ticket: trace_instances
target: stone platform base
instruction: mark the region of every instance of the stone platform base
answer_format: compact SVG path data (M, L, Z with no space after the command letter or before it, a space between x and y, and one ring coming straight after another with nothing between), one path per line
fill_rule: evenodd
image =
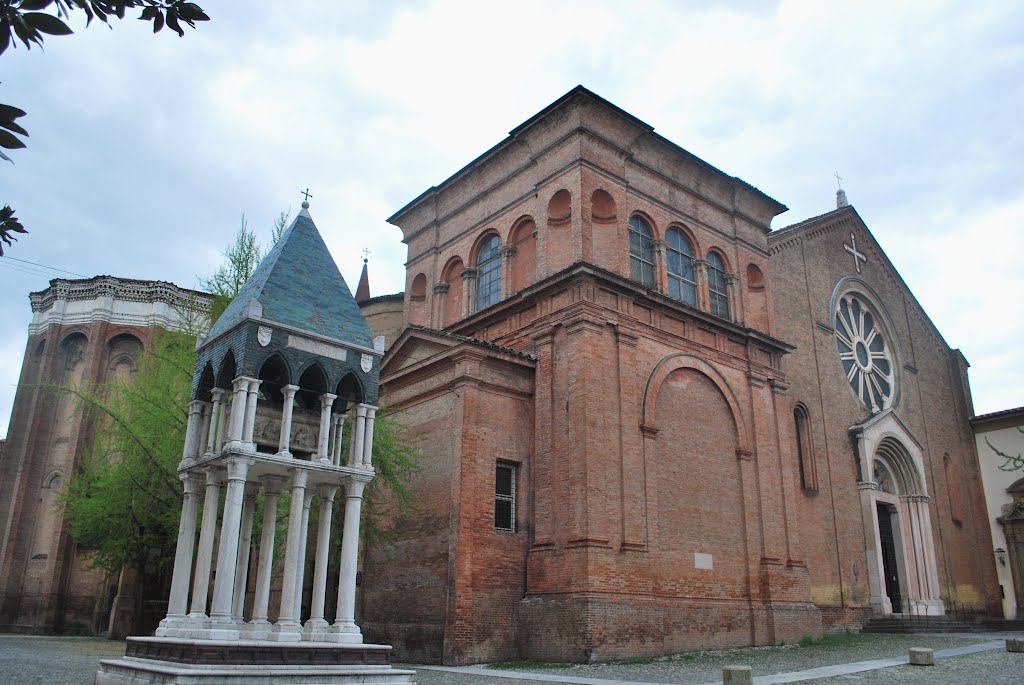
M229 641L194 640L167 638L129 638L125 658L102 661L94 685L153 685L157 684L220 685L250 684L265 685L325 685L339 683L359 683L365 685L384 685L415 682L415 671L391 668L388 661L391 647L384 645L339 645L334 643L308 642L287 643L249 640Z

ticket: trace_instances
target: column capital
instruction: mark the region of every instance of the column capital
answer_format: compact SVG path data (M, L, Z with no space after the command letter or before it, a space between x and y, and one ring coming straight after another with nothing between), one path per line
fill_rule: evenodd
M438 295L444 294L449 291L450 285L448 282L438 282L433 285L433 292Z
M204 471L205 475L205 482L207 486L214 485L221 485L224 481L226 477L226 471L221 467L217 466L207 467Z
M286 397L294 396L296 392L300 389L300 386L291 384L287 384L282 386L282 392Z
M696 258L693 261L693 265L695 270L699 270L700 272L705 273L710 264L707 260Z
M226 390L218 387L211 388L211 393L212 399L216 402L221 401L227 392Z
M284 485L287 481L287 477L276 475L266 475L259 478L259 482L262 486L266 494L275 494L279 493Z
M329 502L333 502L336 496L339 486L335 485L322 485L319 489L319 495L325 500Z
M195 473L190 472L178 474L183 486L183 493L185 496L198 494L200 484L200 480Z
M319 396L323 407L331 406L337 397L337 394L325 393Z
M507 259L513 257L517 254L517 247L514 245L504 245L499 249L499 253L502 259Z
M308 482L309 473L306 469L296 468L292 468L291 488L305 488Z
M732 272L728 272L724 274L724 277L727 285L736 285L739 281L739 274Z
M466 267L461 270L460 275L464 280L468 280L477 278L478 273L478 269L474 267Z
M663 239L654 240L652 244L655 251L660 254L664 254L666 252L668 245Z
M255 481L247 481L245 485L244 494L243 499L247 501L255 501L260 487L259 483Z
M245 482L247 475L249 466L254 463L253 459L238 457L232 457L224 461L227 472L226 480L231 481L238 481Z

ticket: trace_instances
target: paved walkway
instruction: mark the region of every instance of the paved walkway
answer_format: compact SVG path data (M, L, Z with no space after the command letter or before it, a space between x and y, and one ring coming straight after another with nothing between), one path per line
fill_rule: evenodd
M943 634L903 636L851 636L832 644L709 651L642 661L579 665L521 671L482 667L415 666L420 685L535 685L539 683L585 685L651 685L682 684L721 685L721 666L731 663L751 665L755 672L755 685L770 685L810 681L817 685L1020 685L1024 680L1024 654L1006 653L1004 639L1022 634ZM125 643L98 639L0 635L0 683L6 685L91 684L100 659L122 656ZM933 667L909 666L906 655L910 645L935 648L937 665Z
M477 667L455 667L419 665L413 667L418 671L424 670L455 673L513 680L547 683L570 683L576 685L666 685L663 681L653 682L568 676L545 673L535 673L520 671L506 671ZM852 674L909 664L909 657L898 658L878 659L812 668L800 671L755 677L753 685L777 685ZM961 647L937 650L935 656L936 660L995 650L1005 650L1005 641L992 641ZM700 685L722 685L720 679ZM1021 660L1021 677L1024 681L1024 656Z

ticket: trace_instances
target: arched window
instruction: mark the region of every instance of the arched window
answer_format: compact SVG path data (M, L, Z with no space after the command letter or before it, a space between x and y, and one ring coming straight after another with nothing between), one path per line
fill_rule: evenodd
M818 484L812 436L809 415L805 407L801 404L797 404L794 410L794 416L799 469L801 481L801 486L805 492L818 492Z
M650 288L654 288L656 283L655 276L653 230L645 220L638 216L634 216L629 222L629 234L630 266L631 278Z
M493 234L484 239L480 247L477 259L477 277L476 310L478 311L498 302L501 298L501 258L500 254L501 242L499 235Z
M729 299L727 290L725 265L721 256L715 252L709 252L708 257L708 279L710 306L711 314L726 319L730 318Z
M667 231L666 237L667 245L667 263L669 296L695 306L697 302L696 282L693 263L694 249L689 239L680 229L672 228Z

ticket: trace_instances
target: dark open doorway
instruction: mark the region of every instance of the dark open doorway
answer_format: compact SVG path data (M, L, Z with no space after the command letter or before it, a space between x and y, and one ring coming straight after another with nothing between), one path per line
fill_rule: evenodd
M898 570L895 541L892 523L893 508L889 505L882 503L877 503L878 522L886 593L890 600L893 613L902 613L902 600Z

